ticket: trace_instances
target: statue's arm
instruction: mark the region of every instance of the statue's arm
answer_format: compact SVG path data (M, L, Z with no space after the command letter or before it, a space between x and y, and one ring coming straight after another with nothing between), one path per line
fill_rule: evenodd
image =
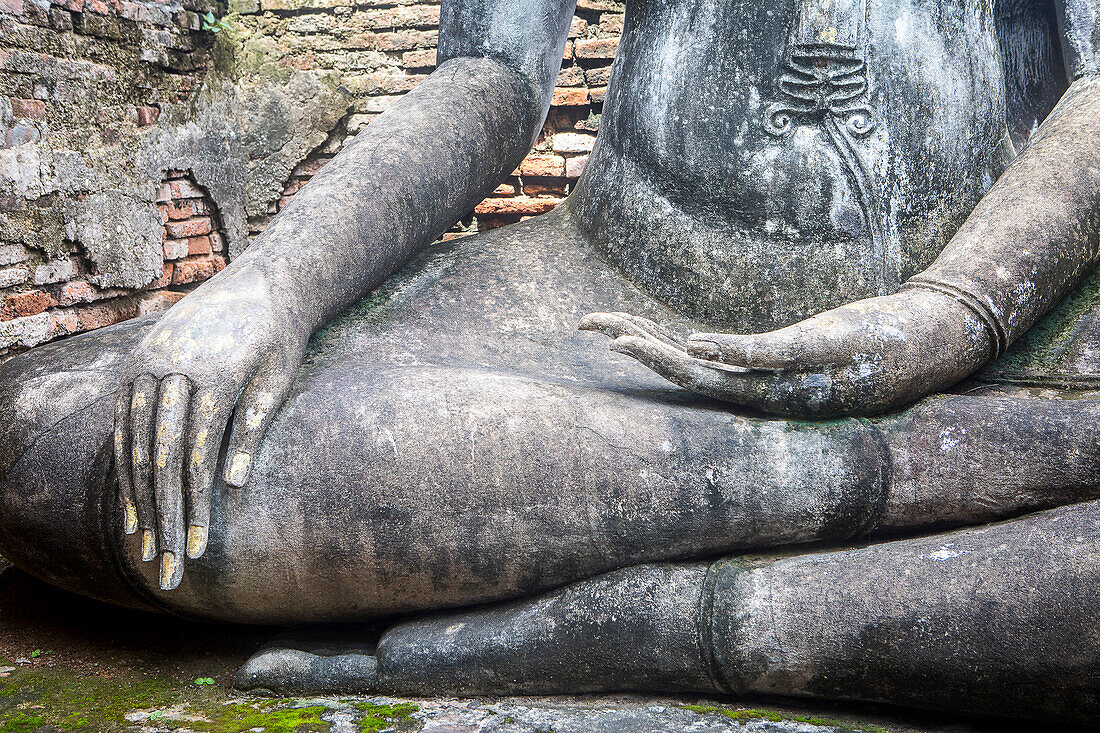
M295 380L311 332L379 284L477 204L527 154L547 112L576 0L443 0L437 69L420 85L379 116L302 189L248 250L169 311L138 344L122 377L117 400L114 448L126 533L142 530L143 559L161 558L161 588L174 589L182 577L184 557L198 558L206 549L212 489L224 433L230 431L224 477L234 487L246 483L263 436Z
M984 198L932 266L909 281L912 286L941 290L963 300L982 321L994 342L994 358L1068 294L1095 267L1100 249L1100 0L1054 0L1062 41L1063 57L1070 84L1068 91L1028 141L1026 148Z
M1079 73L1062 100L1040 126L1023 151L982 200L934 264L892 295L862 300L826 312L789 327L758 335L696 334L684 342L641 319L623 314L592 314L580 326L613 337L612 349L633 357L684 388L772 413L801 417L825 417L846 414L872 414L895 408L957 383L999 355L1078 284L1097 264L1100 234L1100 75L1094 73L1096 57L1073 55Z
M470 212L526 156L547 114L575 0L443 0L436 71L377 118L299 192L241 259L266 273L274 296L287 301L307 331L314 330L379 284L464 215Z
M982 200L933 265L910 280L907 286L941 291L966 305L981 321L994 345L994 359L1073 289L1095 267L1100 246L1100 76L1087 75L1076 79L1060 102L1030 139L1025 149Z

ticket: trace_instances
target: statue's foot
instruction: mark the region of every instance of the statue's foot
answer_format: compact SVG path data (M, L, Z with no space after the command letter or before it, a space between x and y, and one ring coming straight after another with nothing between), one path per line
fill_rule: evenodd
M234 681L235 687L258 694L285 695L320 693L356 693L374 690L377 686L377 667L375 655L380 630L326 626L291 630L277 637L251 657L238 671Z
M457 694L549 694L631 690L714 691L698 644L697 615L706 566L650 565L630 568L574 584L544 596L469 612L443 615L402 623L388 629L373 647L369 634L358 631L286 638L255 654L239 671L233 684L240 689L282 695L314 693Z

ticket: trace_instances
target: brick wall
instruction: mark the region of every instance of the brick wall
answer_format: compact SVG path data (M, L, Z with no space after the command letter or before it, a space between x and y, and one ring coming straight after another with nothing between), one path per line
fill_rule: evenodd
M44 342L166 308L222 268L346 142L398 97L424 79L434 66L439 5L429 0L231 0L228 8L208 0L0 0L0 360ZM596 134L605 89L622 22L622 5L612 0L579 0L548 120L530 156L444 238L463 236L550 211L568 194L582 170ZM215 33L202 30L201 14L209 11L224 19L231 29Z
M343 82L356 96L351 112L322 145L295 170L279 201L271 204L267 212L250 220L250 230L256 234L307 180L350 139L398 97L416 86L434 69L439 3L397 0L236 0L233 5L239 23L254 38L245 44L264 45L265 62L305 69L321 69L339 71ZM476 233L549 211L564 199L580 175L597 133L603 100L623 21L623 4L614 0L578 0L547 122L532 151L515 172L447 235L445 239Z
M204 2L132 2L128 0L0 0L0 358L43 342L166 308L183 296L182 289L174 287L172 264L165 264L162 276L141 287L108 287L83 247L67 235L59 212L65 206L82 202L94 191L110 188L113 180L99 180L85 156L110 156L137 130L157 123L161 103L186 103L205 74L211 47L198 31ZM52 159L47 166L38 165L47 134L54 142L81 153L67 161ZM70 179L43 193L40 184L44 166L54 177Z

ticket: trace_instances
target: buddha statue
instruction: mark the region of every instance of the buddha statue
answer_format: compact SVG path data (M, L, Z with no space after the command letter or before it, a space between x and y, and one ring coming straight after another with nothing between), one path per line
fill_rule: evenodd
M239 671L239 687L277 691L504 694L634 690L772 694L892 702L954 711L1100 721L1100 309L1096 264L1100 231L1100 5L1081 0L630 0L595 148L574 193L551 214L444 244L432 244L526 156L546 116L573 9L571 0L444 0L436 71L368 126L301 190L246 252L162 316L142 318L30 351L0 366L0 554L46 581L110 603L217 621L298 626L340 623L337 631L263 649ZM401 615L377 640L348 630Z

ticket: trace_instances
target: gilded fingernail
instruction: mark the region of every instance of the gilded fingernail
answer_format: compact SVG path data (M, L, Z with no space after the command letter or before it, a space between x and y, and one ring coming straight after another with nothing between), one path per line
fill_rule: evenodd
M174 578L177 568L177 560L174 552L166 551L162 556L160 574L160 586L162 590L172 590L178 583Z
M126 535L134 534L137 529L137 518L136 507L131 501L125 501L123 506L124 510L124 531Z
M156 549L153 532L149 530L144 530L142 533L142 560L147 562L153 560L156 554Z
M208 531L206 527L196 526L190 526L188 530L187 541L187 556L192 559L196 559L202 555L207 545Z
M227 477L227 482L232 485L240 487L245 483L250 469L251 461L251 455L242 451L238 451L233 457Z

